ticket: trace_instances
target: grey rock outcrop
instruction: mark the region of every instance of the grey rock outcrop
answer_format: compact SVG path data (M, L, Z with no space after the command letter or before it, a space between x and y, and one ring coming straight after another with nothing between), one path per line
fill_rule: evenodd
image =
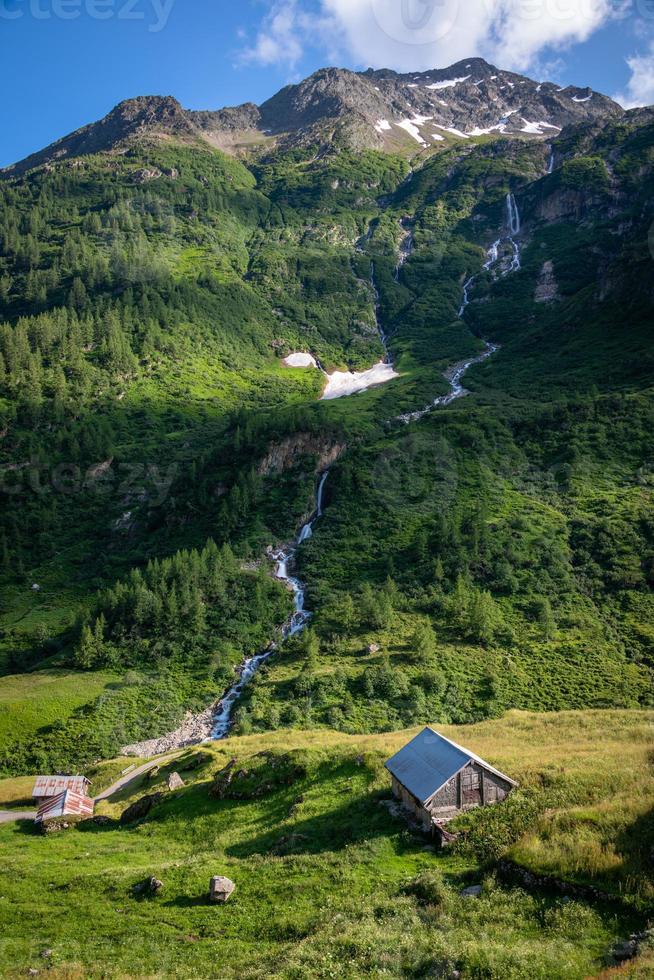
M142 797L129 806L121 815L120 820L121 824L128 824L144 818L149 814L153 807L157 805L163 797L163 793L157 792Z

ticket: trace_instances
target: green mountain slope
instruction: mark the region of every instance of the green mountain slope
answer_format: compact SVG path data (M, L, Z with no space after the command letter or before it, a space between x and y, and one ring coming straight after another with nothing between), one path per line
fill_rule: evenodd
M447 138L407 162L407 154L287 144L235 160L185 131L175 111L156 118L164 133L136 122L120 144L79 144L84 155L46 163L0 183L0 466L3 500L0 516L1 658L6 675L46 667L115 671L123 679L109 710L105 695L63 718L58 732L9 732L1 764L13 773L44 765L84 765L139 737L165 734L185 712L217 700L239 660L268 644L288 611L282 587L268 581L265 548L291 540L313 509L317 473L329 467L324 516L297 555L316 632L288 642L260 674L236 713L240 729L325 725L357 733L435 720L469 722L515 707L534 709L648 705L652 697L654 527L651 516L652 258L649 249L654 128L650 110L619 114L608 108L567 128L551 143L520 133ZM382 357L381 326L399 378L355 397L318 402L325 381L317 369L291 370L282 361L291 351L311 351L327 371L367 369ZM464 377L471 394L408 424L397 420L449 392L445 369L484 350L483 338L501 347ZM507 226L507 194L513 194L520 217L518 270ZM230 570L210 571L207 555L220 552ZM486 250L499 238L497 262L488 265Z

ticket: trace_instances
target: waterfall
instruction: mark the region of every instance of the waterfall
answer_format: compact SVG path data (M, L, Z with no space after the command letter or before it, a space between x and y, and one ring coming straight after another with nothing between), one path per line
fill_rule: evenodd
M411 255L414 248L414 239L412 229L412 223L410 218L405 217L400 220L401 229L404 233L399 248L398 261L394 271L394 280L398 283L401 268Z
M469 304L469 291L475 280L474 276L466 280L463 287L463 297L462 304L459 310L458 316L461 318L466 308Z
M420 420L435 408L443 407L468 394L462 382L464 377L471 367L483 362L498 350L499 346L486 341L484 351L478 355L455 364L444 375L450 386L449 393L439 397L423 409L399 416L395 420L406 424ZM505 238L499 238L491 244L487 251L487 259L483 266L483 271L490 271L500 260L500 247L504 241L510 244L512 251L511 265L502 274L519 271L521 267L521 247L512 236L519 234L521 225L519 211L514 197L510 192L507 196L507 218L510 235ZM459 313L460 318L470 302L470 291L478 276L472 276L465 281L463 288L463 298Z
M512 193L508 193L506 198L508 225L511 235L515 235L519 234L521 227L520 216L517 204L514 196Z
M552 151L549 158L548 165L547 174L552 174L554 169L555 161L555 154L553 150Z

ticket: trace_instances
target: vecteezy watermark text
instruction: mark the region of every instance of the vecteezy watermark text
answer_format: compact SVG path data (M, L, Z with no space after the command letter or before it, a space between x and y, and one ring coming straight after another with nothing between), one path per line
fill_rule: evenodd
M13 21L28 17L41 21L54 20L76 20L84 16L94 20L103 21L113 19L144 23L151 34L161 32L167 25L176 0L0 0L0 20Z
M70 496L85 494L100 496L116 496L126 504L144 503L152 507L160 506L166 500L178 472L176 464L171 464L165 469L155 464L134 462L114 465L109 461L84 468L74 463L60 463L52 468L34 461L20 465L11 465L0 468L0 496L18 497L33 494L40 496L59 494Z

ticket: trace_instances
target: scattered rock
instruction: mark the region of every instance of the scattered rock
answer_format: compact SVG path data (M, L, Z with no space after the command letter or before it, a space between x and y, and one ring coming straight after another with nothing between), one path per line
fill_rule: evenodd
M134 885L132 890L135 897L151 897L157 895L163 888L163 882L153 875Z
M79 819L67 817L65 818L54 818L39 822L36 826L39 833L43 835L48 835L68 830L75 824L79 822Z
M155 766L147 772L147 777L148 781L153 780L159 775L160 771L160 766Z
M651 947L654 940L654 929L649 929L639 933L635 933L630 936L629 940L618 944L612 949L611 953L610 962L614 964L621 965L638 956L642 951L643 946Z
M237 758L232 758L223 769L216 773L213 783L210 789L210 796L219 799L223 798L227 789L231 783L234 775L234 770L237 763Z
M370 654L375 654L380 652L381 646L376 643L370 643L367 648L367 652Z
M225 903L230 898L236 887L233 881L226 877L222 876L213 876L210 882L210 901L216 903Z
M140 798L128 807L121 815L120 820L121 824L127 824L143 818L148 815L153 807L160 802L163 797L162 792L157 792Z
M183 788L185 785L184 781L181 777L177 772L172 772L168 777L167 782L167 786L170 791L172 791Z
M480 897L482 892L482 885L474 885L464 888L460 893L460 895L465 898L473 897L476 898Z
M204 752L197 752L187 758L180 760L181 764L180 767L182 771L187 772L193 771L207 764L212 761L213 757L210 753Z
M635 938L632 938L628 941L620 944L613 948L612 953L613 960L618 963L622 963L634 958L638 953L638 944Z
M163 172L156 168L144 168L134 172L133 177L136 183L142 184L161 177Z
M552 876L536 874L503 857L498 863L497 869L503 879L517 882L527 890L545 889L557 892L561 895L573 898L593 901L614 902L619 901L615 896L592 886L572 883Z
M52 953L53 953L52 949L48 948L47 948L43 950L42 950L40 955L42 956L40 957L47 959L52 957Z

